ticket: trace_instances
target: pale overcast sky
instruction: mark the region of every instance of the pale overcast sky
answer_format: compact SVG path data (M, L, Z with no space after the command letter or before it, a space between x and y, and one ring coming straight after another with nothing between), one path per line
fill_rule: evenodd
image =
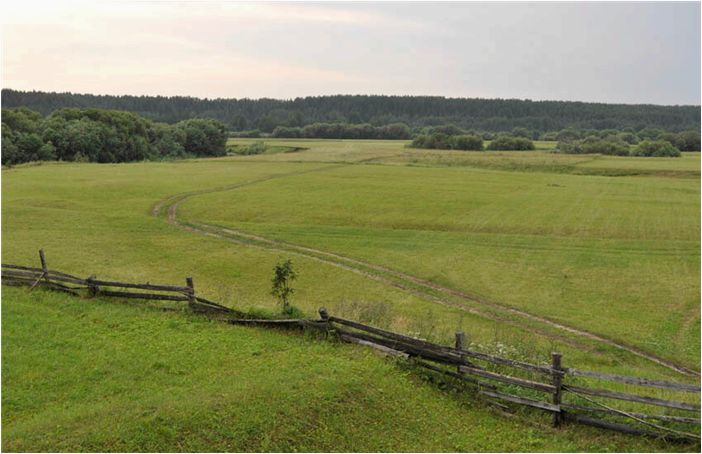
M46 2L22 1L2 2L2 83L5 88L108 94L188 95L202 97L263 97L286 98L309 95L352 94L444 95L453 97L516 98L664 104L700 104L700 3L675 3L402 3L252 3L173 1Z

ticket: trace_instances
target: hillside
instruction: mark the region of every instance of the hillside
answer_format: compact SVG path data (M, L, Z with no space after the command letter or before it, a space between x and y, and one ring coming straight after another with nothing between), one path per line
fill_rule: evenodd
M681 445L668 445L577 426L559 430L551 429L548 417L531 414L508 419L466 395L449 393L423 380L418 372L405 369L364 349L277 331L229 326L179 312L163 312L144 304L121 304L113 301L83 300L56 293L4 287L2 305L3 451L273 451L629 451L681 449Z
M464 128L485 131L509 131L516 127L523 127L533 131L554 131L569 127L598 129L657 128L673 131L700 130L700 106L630 105L556 101L539 101L507 99L449 98L433 96L387 96L343 95L297 98L288 100L266 99L201 99L190 97L137 96L119 96L11 90L2 89L2 107L27 107L45 114L62 107L87 107L125 110L138 113L154 120L172 123L194 117L204 117L220 120L233 130L258 129L269 133L277 126L302 126L317 122L337 122L383 124L403 122L413 127L452 123Z

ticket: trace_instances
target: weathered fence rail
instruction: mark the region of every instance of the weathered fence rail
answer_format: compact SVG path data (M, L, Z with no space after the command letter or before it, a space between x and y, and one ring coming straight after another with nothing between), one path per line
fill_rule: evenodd
M562 356L557 353L552 353L551 364L535 364L475 351L465 347L464 333L456 333L454 346L442 345L331 315L324 309L319 309L320 320L295 319L277 320L245 318L243 313L196 295L192 278L187 277L185 286L146 283L140 284L97 279L94 275L84 278L49 269L43 251L39 250L41 268L2 263L2 283L7 285L40 286L79 295L81 291L86 291L90 297L101 296L134 299L186 302L193 311L224 314L228 323L237 325L264 326L284 328L312 328L333 334L343 341L371 347L389 355L410 360L417 366L456 380L475 388L478 395L494 403L499 401L540 410L552 415L554 427L566 421L628 433L676 439L699 440L700 412L699 397L695 402L676 400L590 386L586 380L598 380L622 385L652 388L659 392L700 396L700 385L659 380L589 371L561 366ZM620 401L665 408L668 414L653 414L614 407L592 398ZM623 423L615 418L625 418L629 424ZM696 412L696 417L684 412ZM610 419L595 418L593 414Z
M187 301L193 310L200 312L212 311L235 315L241 313L196 295L192 278L186 277L186 286L165 285L148 283L131 283L96 279L94 275L84 278L49 269L43 250L39 250L41 268L2 263L2 283L6 285L28 285L32 288L40 286L62 291L78 295L80 290L87 290L90 296L100 296L163 301ZM134 290L144 290L139 292Z

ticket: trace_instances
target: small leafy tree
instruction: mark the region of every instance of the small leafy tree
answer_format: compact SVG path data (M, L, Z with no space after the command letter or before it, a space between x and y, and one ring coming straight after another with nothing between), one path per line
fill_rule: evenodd
M297 275L292 266L292 260L288 259L276 265L274 269L274 276L272 280L272 285L271 294L276 297L277 297L283 308L283 312L287 314L292 313L292 308L289 301L291 296L294 292L294 289L290 285L293 280L296 279Z

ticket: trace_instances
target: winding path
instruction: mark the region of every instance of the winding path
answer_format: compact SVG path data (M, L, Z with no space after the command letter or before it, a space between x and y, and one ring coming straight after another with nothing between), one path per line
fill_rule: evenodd
M463 291L447 287L425 279L379 265L314 248L276 240L245 232L194 221L180 220L177 216L177 210L180 203L187 199L198 195L232 190L258 184L275 179L298 176L308 173L331 170L353 164L344 163L325 166L307 170L277 174L245 182L173 195L161 200L152 207L151 214L156 217L164 217L167 222L194 233L228 240L239 244L271 250L283 251L295 254L359 274L365 277L399 289L426 300L446 306L456 308L487 319L515 326L528 331L559 340L580 349L589 349L582 343L575 338L592 341L622 350L685 375L699 377L699 372L636 348L585 330L566 325L501 303L492 301Z

